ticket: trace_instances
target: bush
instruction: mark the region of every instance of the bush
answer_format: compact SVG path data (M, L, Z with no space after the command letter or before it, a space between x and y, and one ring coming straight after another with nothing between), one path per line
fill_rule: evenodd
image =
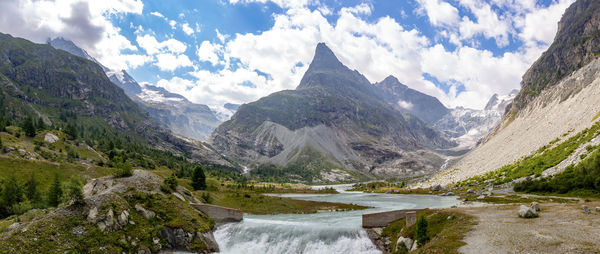
M160 186L161 191L162 191L166 193L170 193L176 190L178 183L177 179L174 173L172 175L165 179L164 179L163 183Z
M428 224L427 218L426 218L425 214L421 214L418 219L416 224L415 235L415 240L417 241L418 247L420 247L426 244L430 239L430 238L427 232Z
M67 193L69 198L73 203L73 205L79 205L84 204L84 198L81 184L75 179L71 179L71 180L68 186L68 193Z
M123 162L125 163L117 163L117 171L116 171L114 176L117 177L127 177L132 176L133 172L131 165L127 162Z
M204 192L201 194L201 198L203 202L208 204L212 203L212 199L209 193L208 192Z

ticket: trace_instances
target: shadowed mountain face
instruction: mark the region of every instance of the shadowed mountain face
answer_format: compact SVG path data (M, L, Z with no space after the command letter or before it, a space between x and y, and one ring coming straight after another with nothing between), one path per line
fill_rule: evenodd
M168 129L181 136L202 141L207 139L210 134L223 120L219 113L212 110L207 105L193 103L189 101L184 97L178 94L171 93L163 88L149 85L142 86L124 70L111 70L103 66L95 59L82 49L78 47L72 42L63 38L56 38L47 42L55 48L63 50L80 57L85 58L94 62L101 66L110 80L115 84L124 90L127 95L149 113L151 117L163 127Z
M395 175L414 175L437 169L441 160L427 149L451 148L454 144L429 127L417 117L402 113L382 98L380 90L359 73L351 70L341 63L325 44L320 43L316 49L314 58L296 90L290 90L274 93L255 102L242 105L230 120L224 123L217 128L209 141L217 150L246 164L271 162L282 165L290 164L300 159L307 160L304 151L318 151L320 159L328 161L340 168L359 171L366 174Z
M521 109L525 108L528 104L544 90L556 85L560 80L594 60L600 57L600 1L596 0L579 0L570 6L565 12L558 25L558 29L554 41L547 51L534 63L524 75L521 83L522 89L515 99L510 111L511 114L517 113Z
M450 112L437 98L427 95L415 90L411 89L407 86L399 82L397 78L390 76L380 82L374 84L375 86L381 90L382 96L395 106L400 108L400 109L420 118L421 119L430 124L435 122Z

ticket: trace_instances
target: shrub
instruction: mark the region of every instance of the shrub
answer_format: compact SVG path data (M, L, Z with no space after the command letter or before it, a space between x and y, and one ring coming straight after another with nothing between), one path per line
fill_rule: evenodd
M71 180L68 186L68 193L67 193L69 198L73 203L75 205L79 205L84 204L84 198L81 184L75 179L71 179Z
M212 199L209 193L208 192L204 192L201 194L201 198L203 202L208 204L212 203Z
M426 218L425 214L421 214L418 219L416 224L415 235L415 240L417 241L418 247L420 247L426 244L430 239L430 238L427 232L428 224L427 218Z
M116 171L114 176L117 177L127 177L132 176L133 172L131 165L127 162L122 162L124 163L117 163L117 171Z

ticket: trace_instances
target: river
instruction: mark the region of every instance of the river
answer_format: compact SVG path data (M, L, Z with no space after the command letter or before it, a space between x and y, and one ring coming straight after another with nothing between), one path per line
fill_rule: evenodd
M461 204L455 197L448 197L424 195L378 194L355 192L343 192L339 194L282 194L277 196L289 197L294 199L348 203L374 207L366 210L341 212L325 212L313 214L250 215L245 215L242 222L222 225L214 232L215 238L220 247L221 253L255 253L259 254L276 253L342 253L346 254L363 253L381 253L375 246L368 237L366 231L362 229L362 214L402 209L423 208L445 208ZM346 187L337 187L342 191Z

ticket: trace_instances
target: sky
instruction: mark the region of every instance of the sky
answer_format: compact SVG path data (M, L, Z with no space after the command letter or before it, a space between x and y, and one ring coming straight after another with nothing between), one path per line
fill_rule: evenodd
M527 69L551 44L563 12L575 0L168 0L0 0L0 32L44 44L48 38L62 37L73 41L106 66L116 70L125 69L141 84L159 86L184 96L192 102L215 106L247 103L281 90L295 89L311 62L317 42L325 42L345 65L362 73L374 84L392 74L409 87L436 97L449 108L459 106L482 109L494 93L504 95L520 87L521 78Z

